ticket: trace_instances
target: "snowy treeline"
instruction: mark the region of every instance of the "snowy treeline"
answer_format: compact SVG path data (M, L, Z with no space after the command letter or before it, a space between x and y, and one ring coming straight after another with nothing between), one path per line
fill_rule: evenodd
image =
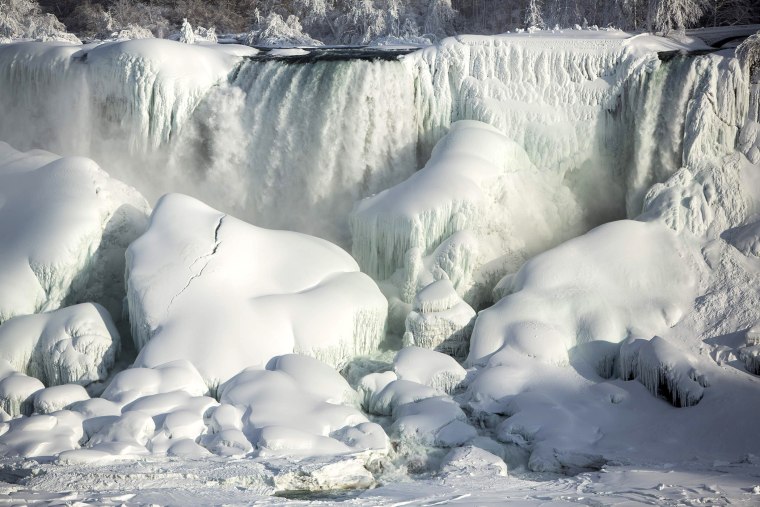
M64 23L69 31L85 38L148 36L165 37L178 33L186 18L192 26L214 27L217 33L246 33L250 43L269 43L285 40L306 44L314 42L352 44L378 41L435 39L456 33L498 33L533 27L541 28L604 27L612 26L627 30L644 30L662 32L690 27L760 23L760 4L754 0L222 0L210 2L195 0L41 0L39 4L45 12L53 14ZM7 25L28 11L39 10L34 0L0 0L0 35L9 32Z

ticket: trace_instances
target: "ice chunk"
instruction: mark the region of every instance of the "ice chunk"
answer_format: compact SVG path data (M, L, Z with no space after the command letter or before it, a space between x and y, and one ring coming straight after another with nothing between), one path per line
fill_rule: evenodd
M352 357L373 351L384 336L387 302L373 281L361 272L348 254L326 241L292 232L261 229L219 212L192 198L177 194L169 194L160 200L152 216L148 231L131 245L127 253L129 309L134 341L141 350L135 365L152 366L180 358L191 360L210 387L214 387L248 366L264 367L273 357L294 352L311 355L333 366L343 365Z
M121 315L121 302L124 292L123 278L124 252L128 244L142 232L146 225L147 203L135 190L110 177L91 160L77 157L62 158L43 151L19 152L0 141L0 235L3 239L0 245L0 323L14 316L58 309L61 305L90 301L101 303L114 315Z
M0 355L9 361L14 368L39 379L48 386L71 383L88 384L105 379L114 363L120 344L119 334L108 312L99 304L85 303L47 313L14 317L0 325Z
M407 444L411 442L427 446L444 447L455 447L464 444L477 436L476 429L467 423L467 417L457 403L448 397L436 396L397 405L393 412L392 434Z
M404 347L396 356L394 360L394 371L400 380L408 380L431 387L441 392L450 393L463 381L467 373L462 366L450 356L441 353L418 347Z
M88 393L82 386L75 384L66 384L47 388L37 392L34 396L34 411L39 414L47 414L70 408L73 404L90 399Z

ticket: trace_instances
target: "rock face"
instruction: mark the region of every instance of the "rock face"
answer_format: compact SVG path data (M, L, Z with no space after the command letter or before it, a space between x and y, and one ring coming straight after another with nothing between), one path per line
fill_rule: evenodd
M91 160L78 157L61 157L39 150L22 153L0 141L0 267L0 323L14 316L53 310L68 304L89 301L101 303L114 315L120 315L123 292L124 251L129 243L144 231L147 221L148 204L137 191L110 177Z
M13 368L41 380L48 387L71 383L85 385L105 379L114 363L120 346L120 336L108 312L101 305L86 303L47 313L15 317L0 325L0 355L10 363Z
M140 353L135 365L149 367L178 359L186 359L196 366L209 386L217 386L247 367L263 367L275 356L295 352L313 356L334 367L342 365L352 357L375 350L384 335L387 302L375 284L342 249L323 240L298 233L258 228L217 211L192 198L177 194L168 194L157 205L146 233L131 245L127 253L128 300L133 337Z

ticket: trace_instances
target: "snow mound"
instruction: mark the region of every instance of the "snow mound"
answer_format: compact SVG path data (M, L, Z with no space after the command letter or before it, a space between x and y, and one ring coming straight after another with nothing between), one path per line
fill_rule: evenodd
M14 316L53 310L67 304L89 301L99 302L115 315L120 315L123 295L123 255L127 245L143 231L146 224L147 203L135 190L110 177L91 160L73 157L63 158L43 151L19 152L0 141L0 235L3 239L0 248L0 323Z
M16 417L20 415L30 415L34 409L34 395L46 387L37 379L18 372L4 371L2 379L0 379L0 407L5 413L11 417Z
M113 365L120 346L120 337L108 312L101 306L90 302L46 313L14 317L0 325L0 356L8 360L14 369L39 379L47 386L74 383L84 385L104 380Z
M371 422L354 407L334 403L334 393L319 392L301 386L300 380L312 378L316 384L325 385L325 375L316 368L312 368L311 373L302 371L294 377L281 370L271 371L267 370L247 369L232 378L220 387L220 403L238 408L243 415L241 427L237 428L237 421L230 427L229 423L220 425L219 429L241 430L262 456L330 455L369 451L375 453L386 453L388 449L387 437L379 426ZM223 416L228 420L234 413ZM347 383L340 391L346 391Z
M208 393L208 388L195 367L187 361L178 360L160 365L153 368L144 368L134 367L118 373L112 380L102 395L103 399L114 402L123 406L143 397L158 394L180 391L192 396L201 396Z
M83 435L80 414L69 411L59 411L51 414L20 418L3 424L5 431L0 437L0 457L16 456L32 457L37 456L51 456L78 448Z
M37 392L33 399L35 413L42 414L47 414L70 408L75 403L89 400L90 396L82 386L77 384L66 384L47 388Z
M450 393L466 378L466 371L451 357L441 353L418 347L406 347L398 352L394 360L393 370L399 379L416 382L446 393Z
M569 350L577 345L597 340L619 343L631 335L654 336L674 325L685 313L698 293L700 282L699 272L703 265L697 245L677 235L658 222L619 221L604 225L528 261L510 281L513 293L479 315L473 333L468 361L470 365L496 364L509 354L516 353L557 364L567 364Z
M362 378L359 388L364 400L363 407L368 413L379 416L389 416L391 436L395 437L402 447L402 453L412 453L420 447L439 447L446 448L460 446L477 437L477 431L467 421L467 416L452 398L433 388L410 380L398 379L394 372L372 373Z
M153 213L148 231L131 245L127 252L127 276L129 309L133 340L140 351L136 366L153 366L177 359L187 359L197 368L209 386L213 387L226 381L234 374L250 366L264 367L273 357L294 352L313 356L334 367L342 365L352 357L374 351L384 335L387 302L371 279L362 273L348 254L326 241L292 232L261 229L219 212L192 198L170 193L159 201Z

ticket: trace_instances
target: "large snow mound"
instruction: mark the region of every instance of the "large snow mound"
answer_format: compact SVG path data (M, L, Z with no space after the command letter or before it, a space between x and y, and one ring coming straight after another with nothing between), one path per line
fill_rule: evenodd
M196 366L211 387L224 382L237 372L251 366L264 367L273 356L296 352L314 356L334 367L342 365L352 357L374 351L384 335L387 302L372 280L360 271L352 258L339 248L323 240L298 233L258 228L217 211L187 196L171 193L158 201L147 232L132 244L127 251L127 275L129 310L133 339L140 352L135 365L153 366L177 359L186 359Z
M72 383L85 385L105 379L114 363L120 347L120 336L108 312L101 305L86 303L47 313L15 317L0 325L0 356L9 362L14 369L39 379L48 387Z
M0 141L0 238L0 323L14 316L53 310L68 304L89 301L101 302L114 316L120 316L123 293L124 252L128 244L144 230L148 206L144 199L133 189L110 177L91 160L77 157L63 158L44 151L20 152Z
M620 221L603 225L582 236L573 239L528 261L509 281L511 294L480 314L475 324L468 361L472 366L498 361L493 355L524 354L549 363L567 364L569 350L577 345L599 340L618 343L630 336L652 337L675 325L689 309L700 288L700 269L703 264L697 243L683 239L659 222Z

